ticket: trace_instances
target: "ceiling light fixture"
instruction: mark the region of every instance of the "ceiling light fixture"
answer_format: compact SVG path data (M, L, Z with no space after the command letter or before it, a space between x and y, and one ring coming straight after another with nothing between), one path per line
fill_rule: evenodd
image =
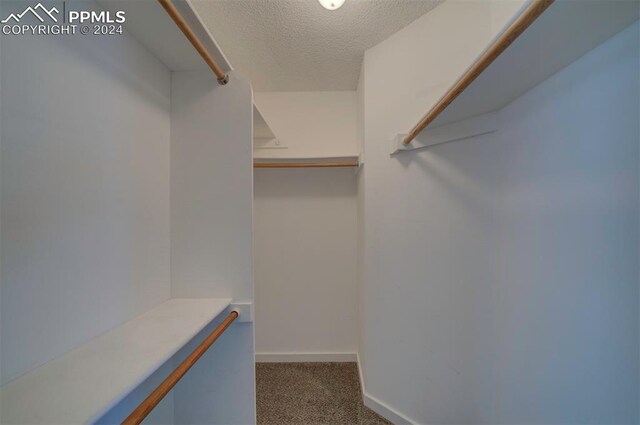
M328 10L335 10L339 8L344 4L345 0L318 0L323 7Z

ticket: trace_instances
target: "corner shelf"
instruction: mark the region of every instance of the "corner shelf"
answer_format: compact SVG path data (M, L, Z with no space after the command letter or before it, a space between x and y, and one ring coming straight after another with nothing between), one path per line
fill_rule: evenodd
M0 387L2 423L45 424L49 423L70 424L90 423L98 419L125 397L174 355L230 305L231 299L171 299L143 314L115 328L62 356Z
M275 135L258 108L254 102L253 109L253 152L264 150L281 149L287 149L287 146L280 144L280 140Z

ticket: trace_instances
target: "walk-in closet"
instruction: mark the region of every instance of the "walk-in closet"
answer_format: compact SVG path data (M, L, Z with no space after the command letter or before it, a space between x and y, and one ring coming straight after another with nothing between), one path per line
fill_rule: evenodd
M639 424L640 415L640 0L0 0L0 425L139 424L282 425L493 424Z

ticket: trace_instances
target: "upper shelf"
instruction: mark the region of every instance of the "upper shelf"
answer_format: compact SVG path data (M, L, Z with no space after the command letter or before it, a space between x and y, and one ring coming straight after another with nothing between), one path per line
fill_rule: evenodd
M183 71L207 69L207 65L157 0L97 0L100 5L107 10L114 12L120 10L125 12L126 20L124 24L125 30L130 33L145 46L162 62L172 71ZM224 71L231 71L232 67L220 48L194 9L189 0L172 0L173 3L208 52Z
M640 18L640 2L624 0L582 0L578 1L566 0L556 0L501 54L418 135L410 145L404 147L402 140L406 134L401 136L394 143L393 153L403 150L410 150L448 141L441 137L433 138L429 136L430 130L498 110L565 67ZM478 61L483 59L483 55L497 42L510 25L507 26L479 57ZM441 99L454 95L457 82ZM432 144L428 139L436 139L441 141Z
M172 299L94 339L86 344L32 371L0 388L1 414L0 422L10 424L77 424L94 422L125 397L176 353L229 306L231 299Z

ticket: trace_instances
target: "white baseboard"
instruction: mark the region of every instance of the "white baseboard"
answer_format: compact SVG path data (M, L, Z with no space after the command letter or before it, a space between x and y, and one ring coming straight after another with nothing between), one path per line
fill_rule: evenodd
M372 396L366 392L362 370L358 354L356 353L361 389L362 387L363 399L364 405L396 425L417 425L419 422L407 417L380 400Z
M357 357L356 353L255 353L255 362L280 363L313 362L357 362Z

